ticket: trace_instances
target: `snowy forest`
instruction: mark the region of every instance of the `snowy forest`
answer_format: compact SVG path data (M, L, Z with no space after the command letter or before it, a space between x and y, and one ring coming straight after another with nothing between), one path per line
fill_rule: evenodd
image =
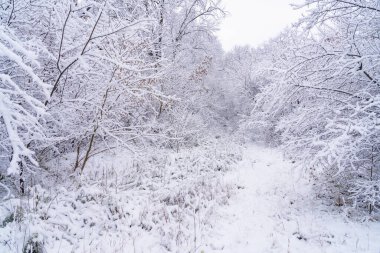
M220 23L228 14L219 0L0 0L0 253L101 252L161 253L316 252L380 252L380 2L376 0L306 0L292 6L303 13L298 21L259 47L238 46L226 53L216 35Z

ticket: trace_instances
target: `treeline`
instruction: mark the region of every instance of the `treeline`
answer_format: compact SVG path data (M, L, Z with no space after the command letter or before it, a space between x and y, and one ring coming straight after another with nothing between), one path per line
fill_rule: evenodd
M218 0L126 0L99 0L65 1L35 0L31 1L8 0L0 2L0 167L3 177L2 186L20 193L25 191L28 175L39 173L42 168L49 169L46 164L51 160L72 153L69 170L79 172L84 170L89 159L98 154L121 146L130 149L139 149L148 145L177 149L185 145L196 145L201 139L212 118L213 88L206 85L205 78L222 50L213 32L220 19L225 15Z
M27 176L47 168L50 160L70 154L70 170L79 173L84 170L89 159L105 151L122 147L133 150L149 146L178 150L182 147L204 144L207 136L215 136L220 133L234 133L244 139L252 139L280 147L316 180L316 187L323 197L334 197L337 205L367 207L370 213L379 209L380 199L380 130L379 126L380 100L380 36L380 7L378 1L354 0L307 0L296 8L304 9L304 15L298 23L259 48L239 47L225 54L213 33L224 14L219 1L209 0L111 0L53 1L41 0L29 1L7 0L0 3L0 166L2 177L1 185L11 191L23 193Z
M341 205L367 208L370 213L380 208L380 127L379 123L380 109L380 70L379 66L380 54L380 6L378 1L309 0L296 8L303 8L304 16L297 24L258 49L238 48L230 55L250 55L244 58L240 57L234 61L245 65L244 77L251 82L250 88L241 90L246 94L256 90L251 111L243 120L242 129L254 138L276 146L281 146L288 156L300 162L301 166L317 180L317 190L321 196L335 198L335 205Z

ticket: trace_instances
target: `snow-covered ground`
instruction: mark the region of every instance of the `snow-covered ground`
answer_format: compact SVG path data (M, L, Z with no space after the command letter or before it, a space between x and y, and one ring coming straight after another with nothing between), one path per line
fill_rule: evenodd
M57 187L45 188L35 185L26 200L13 199L0 204L0 252L21 252L29 240L40 242L45 252L81 252L186 253L263 253L267 252L310 253L336 253L363 252L380 253L380 222L359 223L346 218L337 206L328 206L316 197L311 180L301 175L292 162L282 158L280 151L252 145L242 148L238 144L218 142L213 145L189 149L178 153L171 151L147 151L144 157L133 157L128 153L107 154L92 160L86 173L65 187L57 182Z
M41 248L43 253L57 252L94 253L123 253L194 252L204 241L203 239L211 225L212 218L217 210L228 204L229 200L236 190L230 185L220 182L227 171L236 171L236 166L241 159L241 147L235 144L216 140L203 146L182 149L178 152L169 149L151 148L135 154L126 150L104 153L93 158L82 175L72 174L68 161L75 160L61 157L49 165L50 171L40 180L44 185L33 185L22 199L15 197L0 204L0 253L15 253L24 252L26 247Z
M228 206L219 212L214 229L206 240L207 244L200 248L200 252L262 253L267 252L314 253L329 252L333 253L364 252L380 253L380 223L359 223L348 220L333 207L328 207L315 198L312 192L312 184L298 172L290 162L283 159L281 153L274 150L256 146L251 146L245 150L242 161L238 170L228 174L225 180L236 182L239 189L237 194Z

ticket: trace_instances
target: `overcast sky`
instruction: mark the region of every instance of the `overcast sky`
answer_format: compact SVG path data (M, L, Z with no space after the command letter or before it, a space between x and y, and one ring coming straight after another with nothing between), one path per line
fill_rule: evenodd
M222 0L223 5L229 14L222 23L218 36L220 39L225 50L230 50L236 45L247 45L257 46L280 33L284 28L290 25L300 17L300 12L293 10L290 4L296 2L300 3L300 0Z

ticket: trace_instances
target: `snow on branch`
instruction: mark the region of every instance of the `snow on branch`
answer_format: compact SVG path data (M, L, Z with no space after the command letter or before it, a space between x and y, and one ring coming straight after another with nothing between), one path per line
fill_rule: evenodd
M40 99L47 98L50 86L43 82L38 76L32 66L38 67L39 65L35 55L24 47L22 42L17 39L14 34L5 27L0 27L0 63L6 68L0 72L0 124L4 125L7 138L7 142L11 151L9 155L10 161L7 171L8 174L15 174L19 173L21 163L29 162L35 165L39 165L33 156L34 152L28 147L30 142L37 137L43 137L44 135L40 121L41 117L46 114L45 107Z

